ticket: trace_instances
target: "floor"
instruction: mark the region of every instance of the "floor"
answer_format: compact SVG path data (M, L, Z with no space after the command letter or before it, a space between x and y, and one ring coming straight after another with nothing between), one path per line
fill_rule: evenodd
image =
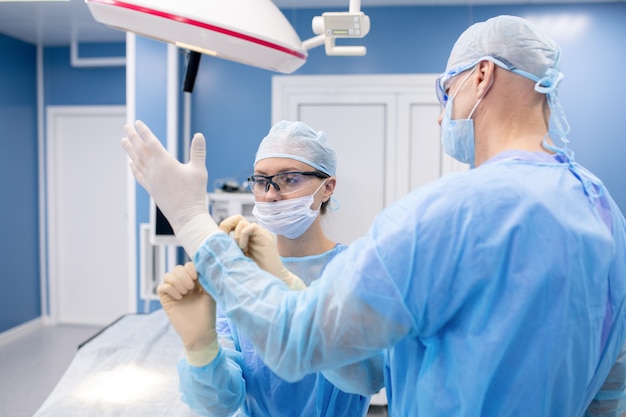
M71 362L79 345L86 341L101 330L101 326L91 326L61 325L59 326L42 326L19 337L0 344L0 417L32 417L53 389ZM372 406L367 417L387 417L386 406Z
M367 417L387 417L388 415L386 406L370 406L370 408L368 412Z
M55 386L72 360L79 345L90 338L100 330L102 326L64 326L42 326L23 335L18 338L0 344L0 417L32 417Z

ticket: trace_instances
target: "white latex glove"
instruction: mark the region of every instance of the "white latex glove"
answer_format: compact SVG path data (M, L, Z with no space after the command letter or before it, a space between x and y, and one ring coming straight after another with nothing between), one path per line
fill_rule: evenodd
M205 164L206 147L203 135L198 133L193 138L190 150L190 161L186 164L181 163L169 153L146 125L140 121L136 121L134 125L127 124L125 127L126 137L122 139L122 144L131 160L131 169L136 179L152 197L170 223L175 234L191 259L203 241L208 235L218 230L217 225L209 214L206 201L208 174Z
M193 366L203 366L211 362L216 356L218 352L217 336L215 327L216 317L216 303L203 289L197 280L198 275L193 262L188 262L184 266L177 265L172 272L166 273L162 282L157 289L161 303L172 325L183 341L188 362Z
M288 285L291 290L301 290L306 288L304 282L297 276L289 271L284 265L281 260L277 250L274 235L256 223L252 223L240 215L236 215L223 220L218 227L223 231L229 235L232 231L232 236L244 253L247 256L254 260L260 268L279 278Z

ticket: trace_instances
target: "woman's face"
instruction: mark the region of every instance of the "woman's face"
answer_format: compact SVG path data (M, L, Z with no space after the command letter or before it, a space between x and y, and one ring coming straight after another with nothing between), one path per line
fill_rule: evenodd
M322 203L328 200L332 194L335 184L335 178L331 177L324 179L312 175L308 176L301 176L302 181L296 188L297 190L284 195L271 184L264 195L255 195L255 201L264 202L271 202L301 197L308 196L315 193L312 209L318 209ZM254 175L260 175L271 176L282 173L289 172L315 172L316 170L308 164L288 158L267 158L259 161L255 164ZM277 178L272 178L273 181L277 181Z

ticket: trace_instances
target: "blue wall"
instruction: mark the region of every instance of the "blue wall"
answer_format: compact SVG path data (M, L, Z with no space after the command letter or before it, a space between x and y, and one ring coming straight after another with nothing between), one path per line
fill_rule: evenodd
M368 54L364 57L326 57L322 46L311 50L308 62L294 74L316 74L439 73L444 69L449 51L459 34L471 23L500 14L533 15L558 21L563 14L586 19L586 25L576 37L570 28L562 28L552 36L562 45L564 79L561 90L562 103L572 126L571 147L576 153L576 158L602 178L622 208L626 211L626 168L619 158L626 154L626 142L622 128L616 123L626 118L626 107L622 104L626 93L626 83L621 72L626 66L626 2L597 4L448 7L379 7L365 9L372 22L371 33L357 43L367 46ZM0 332L40 316L38 185L36 90L36 48L31 45L0 35L0 117L0 191L2 198L0 205L0 263L4 269L0 282L8 295L0 305ZM271 126L271 78L274 73L203 55L193 95L192 131L204 132L208 142L209 187L218 178L236 177L240 182L249 174L257 144ZM71 68L69 46L44 49L44 101L46 105L119 105L125 103L125 72L123 68ZM137 45L138 63L137 92L137 115L151 126L161 138L165 139L165 47L158 42L140 39ZM283 10L303 40L311 37L311 19L327 9ZM148 221L147 194L138 187L137 222ZM93 47L118 55L122 44ZM81 56L89 56L89 48L81 48Z
M0 193L0 262L2 268L0 275L0 285L3 295L0 304L0 331L10 328L41 315L40 302L39 247L38 176L36 82L36 48L31 45L0 35L0 50L3 56L0 62Z
M68 47L49 47L44 49L44 105L124 105L126 100L126 92L125 67L73 68L70 63L70 51ZM90 44L80 45L80 57L102 56L107 57L123 57L125 53L125 44Z
M326 57L323 46L311 50L308 60L295 74L314 74L441 73L445 68L448 55L457 37L471 24L499 14L507 14L545 18L557 32L550 35L561 45L563 52L562 69L565 74L560 91L563 106L573 129L569 137L577 159L603 179L622 209L626 211L626 187L622 184L626 174L626 165L619 160L626 152L626 140L615 122L624 120L626 109L622 101L626 94L626 86L622 72L626 65L626 3L602 3L596 4L493 6L376 7L363 9L371 18L371 32L359 42L369 48L366 57ZM256 147L269 128L271 121L271 78L274 73L203 55L193 95L192 130L205 133L208 143L209 188L215 179L231 177L243 181L250 172ZM282 10L303 39L311 38L311 18L327 10L318 9ZM581 33L575 34L572 27L558 26L564 16L587 21Z
M0 280L4 295L0 308L0 332L42 316L40 279L38 160L39 156L37 130L37 55L36 46L0 35L0 100L0 194L2 198L0 204L0 263L3 267ZM69 47L53 47L43 49L44 105L125 105L125 68L71 68ZM81 45L81 57L96 56L124 56L125 44L113 44Z

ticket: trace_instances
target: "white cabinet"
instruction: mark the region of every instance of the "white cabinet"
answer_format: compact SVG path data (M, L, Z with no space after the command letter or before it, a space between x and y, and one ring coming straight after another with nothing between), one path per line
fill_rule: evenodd
M247 218L251 222L255 220L252 214L252 210L254 207L254 195L250 193L238 193L216 192L208 194L208 203L210 212L213 218L218 224L223 220L233 215L240 214Z

